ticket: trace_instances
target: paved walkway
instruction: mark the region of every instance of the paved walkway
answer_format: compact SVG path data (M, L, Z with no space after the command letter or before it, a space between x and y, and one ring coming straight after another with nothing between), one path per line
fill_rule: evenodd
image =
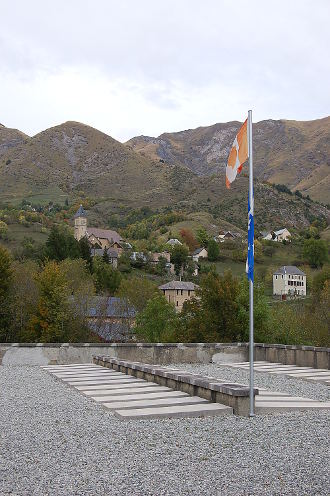
M316 369L309 367L301 367L293 365L286 365L279 363L274 363L263 361L258 361L254 363L254 369L256 372L260 372L280 375L284 375L290 377L307 381L324 383L330 386L330 370L324 369ZM248 369L249 367L249 362L240 362L236 363L227 363L222 364L233 368Z
M119 372L100 366L92 364L74 364L70 365L46 366L41 368L49 372L62 381L112 411L121 420L138 419L210 416L232 414L232 408L218 403L211 403L204 399L178 391ZM263 414L299 411L322 410L330 410L330 402L322 402L300 397L295 397L285 393L270 391L259 387L259 393L256 397L256 414ZM245 362L240 364L229 364L235 368L247 368L249 363ZM257 362L256 370L266 371L258 368L258 364L265 364L265 362Z
M191 417L198 417L233 414L232 408L218 403L211 403L204 399L165 387L140 379L93 364L76 364L59 366L45 366L44 369L90 398L100 403L106 408L113 411L118 418L123 420L136 419Z

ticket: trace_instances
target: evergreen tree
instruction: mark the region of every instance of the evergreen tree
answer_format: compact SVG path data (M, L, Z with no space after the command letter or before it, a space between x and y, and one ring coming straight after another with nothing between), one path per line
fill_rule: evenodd
M173 263L175 268L176 275L178 276L180 273L180 271L184 270L185 267L188 259L188 253L189 253L188 249L189 248L184 245L174 245L171 251L171 263Z
M71 233L65 226L52 226L49 236L46 242L46 247L45 254L46 258L53 260L59 261L63 260L67 258L75 259L80 257L80 251L78 242Z
M110 260L108 252L108 248L106 247L105 249L104 247L102 259L105 264L109 264L110 262Z
M101 257L95 256L93 262L93 273L96 289L98 293L105 293L109 295L114 295L118 289L120 285L122 277L119 271L112 268L111 264L105 264Z
M78 243L79 243L80 257L84 260L85 260L89 271L92 272L93 268L93 264L91 252L91 248L88 240L85 236L80 239Z
M218 260L220 252L219 248L219 244L213 239L211 239L208 243L208 260L214 262Z

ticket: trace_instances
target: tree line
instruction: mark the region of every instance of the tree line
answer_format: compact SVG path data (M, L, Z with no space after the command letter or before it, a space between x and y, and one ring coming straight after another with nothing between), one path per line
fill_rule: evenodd
M202 277L200 286L196 297L184 303L182 313L176 313L173 305L167 302L163 295L159 294L150 299L145 308L137 317L135 332L139 339L148 342L233 342L248 341L249 333L249 297L248 282L246 276L239 279L234 277L229 270L222 276L212 271ZM308 302L299 300L269 304L265 295L263 284L257 280L255 284L254 297L254 323L255 341L260 342L322 346L330 346L330 331L329 327L330 319L330 271L328 266L314 278L312 297Z

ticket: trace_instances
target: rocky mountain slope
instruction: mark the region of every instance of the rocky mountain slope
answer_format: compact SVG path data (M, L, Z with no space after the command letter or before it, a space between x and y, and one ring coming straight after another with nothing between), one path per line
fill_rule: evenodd
M0 135L2 139L3 153L0 159L0 195L5 196L10 200L11 195L25 195L42 189L51 185L58 188L69 195L80 190L92 196L122 198L132 198L135 189L137 199L141 196L158 197L162 196L168 182L165 177L166 169L172 170L141 156L107 135L91 127L75 122L67 122L61 125L48 129L31 138L25 136L24 139L19 140L14 131L6 128L0 128Z
M0 124L0 159L9 150L25 142L30 138L26 135L18 130L5 127L3 124Z
M31 138L16 130L0 127L0 202L17 203L23 199L31 199L42 196L44 201L57 201L60 196L74 200L87 195L96 202L95 213L103 226L111 214L121 209L129 209L147 206L154 210L170 207L190 212L204 211L244 229L246 225L247 181L246 172L234 183L230 192L225 187L223 170L216 174L224 166L229 146L240 123L219 124L213 127L212 134L209 128L183 132L167 137L161 153L154 139L149 138L149 150L138 148L133 139L130 145L120 143L109 136L93 128L77 122L68 122L46 130ZM327 210L320 205L298 197L278 192L272 186L261 181L256 181L256 217L260 229L270 227L279 228L283 225L294 226L306 226L312 218L329 215ZM258 137L258 126L255 130L257 151L265 150L264 155L274 153L271 145L273 134L268 124L267 139ZM218 156L222 157L222 167L217 163ZM202 156L209 167L204 170ZM282 148L278 145L278 155ZM210 132L213 136L210 144ZM189 162L189 153L193 159ZM186 148L187 156L183 153Z
M330 116L323 119L311 121L267 120L254 124L254 161L256 177L264 181L283 184L294 190L298 189L315 199L330 204L329 192L330 188ZM173 133L165 133L156 138L141 136L133 138L126 143L129 148L138 152L145 157L162 160L169 164L184 165L197 174L202 175L209 175L224 171L229 151L234 138L241 124L235 121Z

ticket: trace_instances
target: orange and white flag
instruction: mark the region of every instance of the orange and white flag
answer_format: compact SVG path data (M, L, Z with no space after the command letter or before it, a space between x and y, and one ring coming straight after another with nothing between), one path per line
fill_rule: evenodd
M241 172L243 164L248 158L248 134L247 132L248 120L246 120L238 132L233 143L228 159L228 162L226 168L226 186L229 190L231 183L236 179L237 173Z

